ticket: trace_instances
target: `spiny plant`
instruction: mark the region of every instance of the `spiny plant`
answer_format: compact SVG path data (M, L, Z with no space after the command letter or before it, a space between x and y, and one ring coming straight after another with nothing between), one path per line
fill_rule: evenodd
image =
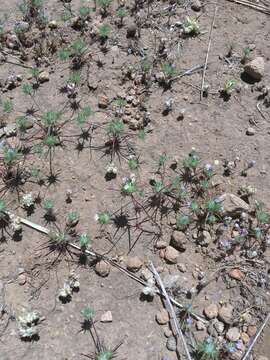
M198 343L195 350L195 354L197 359L200 360L218 360L220 359L219 355L219 351L216 344L214 342L212 338L207 338L207 339L203 341Z
M111 218L111 216L109 212L105 211L101 212L98 212L95 216L95 220L101 225L106 225L110 222Z
M177 75L177 71L175 67L175 66L170 63L164 63L161 65L161 69L164 75L164 86L165 84L168 88L171 84L172 78L176 76Z
M35 311L31 312L27 312L25 311L22 315L18 316L17 320L17 324L19 337L23 340L29 340L38 339L39 334L38 325L40 321L40 317L39 313Z
M76 211L73 211L69 212L67 216L67 220L66 223L69 228L71 227L75 227L78 224L79 220L79 215Z
M91 240L90 236L86 233L84 233L80 235L79 240L80 247L83 252L89 247Z
M116 16L120 19L120 24L118 25L123 26L123 21L124 19L127 15L127 11L124 7L120 7L116 12Z
M68 59L72 58L72 67L73 69L77 69L81 68L85 60L85 56L87 51L87 47L85 43L82 39L76 39L69 47L63 48L58 51L58 56L60 60L65 61L70 60Z
M112 2L112 0L96 0L97 5L101 8L102 15L106 16L108 14L108 10Z
M106 43L105 42L109 36L109 35L111 31L111 27L107 24L102 24L99 28L99 36L102 43Z
M199 25L197 19L193 17L186 17L183 23L183 31L185 35L190 35L190 36L194 35L198 35L200 32Z
M29 22L31 24L35 22L37 24L43 27L47 24L48 21L45 15L44 10L44 1L42 0L23 0L23 2L17 6L23 15L25 21Z
M221 88L221 93L225 98L229 98L232 94L233 90L234 90L236 85L236 81L233 79L228 79L230 80L226 80L222 89Z

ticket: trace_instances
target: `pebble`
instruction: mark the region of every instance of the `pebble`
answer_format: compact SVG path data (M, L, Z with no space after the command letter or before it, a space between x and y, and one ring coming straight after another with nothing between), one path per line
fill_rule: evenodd
M233 279L240 281L244 279L245 276L243 272L240 270L236 268L229 271L229 276Z
M25 285L25 284L27 280L26 275L24 274L20 274L18 277L18 284L22 286Z
M246 133L248 136L252 136L255 135L256 131L254 128L250 127L249 127L246 132Z
M229 216L235 216L240 214L244 211L245 212L249 212L249 205L243 200L239 197L233 194L229 193L225 193L219 197L219 199L222 203L223 211L224 211L224 215Z
M110 266L106 261L102 260L98 262L95 266L95 272L102 277L105 277L109 275L110 271Z
M230 324L232 319L233 311L233 306L229 304L228 304L221 307L218 312L218 316L220 320L226 324Z
M107 96L103 95L102 95L98 97L98 104L99 108L100 108L104 109L108 107L109 103L109 100Z
M168 244L167 245L166 241L160 240L156 242L155 247L157 249L161 249L166 248Z
M168 323L169 321L169 315L166 309L161 309L156 315L156 320L159 325L164 325Z
M200 245L204 246L208 246L211 243L212 239L212 238L209 232L204 230L203 229L201 236L200 234L199 241Z
M206 328L205 324L201 321L197 321L196 324L196 328L198 331L202 331L206 330Z
M193 0L191 4L191 9L194 11L200 11L202 7L202 4L200 0Z
M244 344L248 344L250 340L250 338L248 334L244 332L241 333L241 338Z
M101 316L100 322L101 321L103 323L108 323L113 321L113 319L111 311L108 311L104 313Z
M137 28L136 24L133 22L132 22L128 24L127 27L127 38L134 38L136 36Z
M176 351L177 345L176 340L174 336L170 336L167 340L166 346L169 351Z
M204 308L204 313L207 318L208 319L210 320L216 318L218 315L218 306L215 304L213 303Z
M172 336L172 331L167 327L164 331L164 335L166 338L170 338L168 337Z
M233 327L229 329L226 334L226 338L230 341L234 342L238 340L239 340L240 336L240 332L238 328L237 327Z
M187 242L186 235L181 231L174 231L171 236L171 238L170 245L181 252L183 252L186 250L186 246Z
M185 273L187 270L187 268L185 264L181 263L180 263L176 265L178 266L177 267L180 272Z
M178 121L182 121L183 120L185 116L186 110L185 108L181 109L180 109L177 116L176 120Z
M141 272L140 278L141 277L144 281L148 281L148 280L153 278L153 276L152 272L148 269L143 269Z
M255 336L257 332L257 326L255 325L249 325L247 328L247 334L251 337Z
M139 271L143 264L143 263L139 257L135 256L133 257L128 257L126 263L127 269L133 272L135 272Z
M214 328L215 328L218 334L222 334L224 330L225 326L223 322L219 321L216 321L214 324Z
M167 246L164 253L164 257L167 262L174 264L176 264L178 259L179 253L175 248L171 246Z
M49 22L48 25L50 29L55 29L59 26L58 25L56 20L53 20Z
M258 81L260 81L264 75L264 61L263 57L256 57L256 58L245 65L244 68L245 73L255 80Z
M6 40L6 46L10 49L18 49L19 47L19 42L17 36L14 34L8 34Z
M38 76L38 81L39 79L40 83L44 83L48 81L49 81L49 73L46 71L42 71Z

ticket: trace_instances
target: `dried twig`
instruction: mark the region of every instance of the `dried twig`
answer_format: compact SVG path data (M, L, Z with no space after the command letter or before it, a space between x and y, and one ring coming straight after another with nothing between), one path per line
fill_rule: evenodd
M200 100L202 100L204 89L205 79L207 66L208 64L209 53L210 51L212 39L212 35L215 21L218 7L216 2L215 9L211 26L209 37L208 46L205 61L202 78L201 88L200 93Z
M169 310L171 320L172 320L174 327L178 336L181 338L188 360L192 360L191 356L189 352L188 347L181 329L178 322L174 309L170 300L170 298L167 293L164 285L159 275L151 261L150 265L151 269L152 270L155 277L157 283L161 290L165 298L168 312Z
M251 2L247 0L226 0L228 1L243 5L254 9L260 12L264 13L268 15L270 15L270 8L262 5L258 5Z
M254 346L262 332L270 318L270 314L269 312L265 319L258 331L253 340L249 346L242 360L248 360L250 353L252 350Z

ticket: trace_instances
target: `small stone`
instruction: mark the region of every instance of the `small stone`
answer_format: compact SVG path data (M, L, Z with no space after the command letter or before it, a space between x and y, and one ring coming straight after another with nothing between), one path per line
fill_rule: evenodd
M172 332L168 327L164 330L164 334L166 338L170 338L168 337L172 336Z
M100 321L103 323L108 323L113 321L113 319L111 311L108 311L104 313L101 316Z
M16 35L14 34L8 34L6 40L6 46L10 49L18 49L19 47L19 41Z
M255 325L249 325L247 328L247 334L251 337L255 336L257 332L257 326Z
M248 334L244 332L241 333L241 338L244 344L248 344L250 340L250 338Z
M20 274L18 277L18 284L22 286L25 285L27 279L25 274Z
M237 196L233 194L229 193L225 193L219 197L220 202L221 201L224 213L227 216L233 216L240 215L243 211L245 212L249 212L249 205L243 200Z
M95 272L102 277L105 277L109 275L110 271L110 266L106 261L102 260L98 262L95 266Z
M249 127L246 132L246 133L248 136L252 136L255 135L256 132L254 128L250 127Z
M49 22L48 25L50 29L55 29L59 26L58 25L56 20L53 20Z
M237 327L233 327L229 329L226 334L226 338L230 341L235 342L240 338L240 332L238 328Z
M186 245L187 241L186 236L183 232L179 231L174 231L171 236L171 238L170 245L176 249L181 252L184 252L186 249Z
M131 22L131 23L127 25L127 38L134 38L136 35L137 29L137 25L133 22Z
M225 327L224 323L220 321L217 321L214 323L214 327L219 335L223 333Z
M158 83L163 83L165 80L165 76L163 72L159 72L155 74L155 77Z
M178 266L177 267L180 272L185 273L187 270L187 268L185 264L181 263L180 263L176 265Z
M218 316L220 320L227 324L230 324L232 320L233 312L233 306L229 304L228 304L221 307L218 312Z
M201 321L197 321L196 324L196 328L198 331L202 331L206 330L206 328L205 324Z
M139 257L135 256L133 257L128 257L126 264L128 270L135 272L139 271L143 264L143 263Z
M157 249L162 249L166 248L168 244L164 241L160 240L156 242L155 247Z
M177 345L176 340L174 336L170 336L167 340L166 346L169 351L171 351L175 352L177 347Z
M46 71L42 71L38 76L38 81L39 79L40 83L44 83L48 81L49 81L49 73Z
M100 108L104 109L108 107L109 103L109 100L107 96L103 95L102 95L98 97L98 104L99 108Z
M256 58L245 65L244 68L245 73L255 80L259 82L262 78L264 74L264 60L262 57L258 57Z
M199 240L199 244L202 246L207 246L211 243L212 239L212 238L209 232L204 230L203 230L201 234L200 235Z
M185 115L186 109L182 108L184 109L180 109L179 111L176 119L178 120L176 121L182 121L183 120Z
M164 257L167 262L171 263L176 264L178 259L179 253L175 248L171 246L167 246L164 253Z
M244 279L245 276L243 272L240 270L236 268L229 271L229 276L233 279L240 281Z
M191 4L191 9L194 11L200 11L202 7L202 4L200 0L193 0Z
M159 325L164 325L168 323L169 321L169 315L166 309L161 309L156 315L156 320Z
M141 272L140 278L141 277L144 281L148 281L148 280L153 278L153 275L151 271L147 269L143 269Z
M218 315L218 306L215 304L212 304L208 305L208 306L204 308L204 313L207 318L211 320L212 319L216 318Z

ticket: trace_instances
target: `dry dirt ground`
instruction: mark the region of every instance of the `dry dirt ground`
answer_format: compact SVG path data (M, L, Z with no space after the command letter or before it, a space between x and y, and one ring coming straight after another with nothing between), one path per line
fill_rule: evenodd
M265 94L270 85L270 16L248 7L225 0L219 0L212 33L205 83L209 88L207 97L200 98L202 69L174 80L167 89L155 80L162 63L172 63L180 74L199 65L204 65L215 8L215 1L202 1L200 12L191 9L192 1L163 1L141 2L135 11L133 1L122 1L128 13L121 27L117 25L116 11L120 4L112 0L107 16L101 17L99 8L91 13L85 28L73 29L71 24L82 5L93 7L93 3L71 0L71 20L63 22L64 3L56 0L43 0L45 12L49 22L55 19L57 28L40 29L34 22L25 37L33 44L22 44L16 49L8 48L4 39L0 47L1 63L0 67L1 101L12 101L13 109L10 113L0 112L7 125L31 108L35 111L29 119L48 111L58 111L65 107L66 118L71 118L76 111L67 107L71 100L63 90L70 75L70 61L60 61L57 55L59 49L68 46L78 38L83 39L87 47L87 55L81 70L81 79L76 89L79 106L89 106L96 114L89 120L106 127L115 110L112 101L120 97L127 100L126 111L124 117L125 127L140 162L140 169L135 171L141 189L145 190L157 167L160 155L166 154L170 165L176 158L180 163L195 148L203 164L213 163L218 192L238 194L240 187L248 185L257 189L256 194L250 199L251 207L258 199L269 210L270 157L269 146L270 128L269 95ZM88 331L82 331L82 310L87 306L93 307L96 328L101 342L111 349L122 343L117 352L117 358L135 360L178 359L176 352L167 350L164 332L169 326L156 324L156 313L164 307L158 295L151 301L144 301L141 295L142 286L113 265L107 278L97 275L92 264L79 264L76 250L72 249L52 264L58 254L47 248L47 237L36 230L23 226L21 238L14 238L12 229L3 229L0 251L0 360L34 359L73 360L94 354L95 346ZM0 192L11 212L47 227L64 229L67 215L71 210L78 212L80 219L76 229L77 235L86 232L92 237L91 249L102 254L106 253L125 269L129 257L137 256L143 261L143 269L152 261L163 279L168 275L177 275L175 284L169 290L178 301L187 306L191 303L193 312L203 317L205 307L213 302L220 307L226 302L234 306L234 320L219 334L213 330L212 339L218 345L227 341L226 332L232 326L246 333L252 324L258 330L268 312L269 282L269 251L267 247L250 263L239 250L225 255L217 252L218 245L214 240L205 247L197 244L193 229L186 232L187 242L178 257L178 264L169 264L163 259L165 251L156 249L151 227L136 240L139 230L131 229L131 239L120 229L117 235L114 223L101 227L95 220L95 213L105 210L113 214L128 202L119 191L123 177L130 174L126 159L115 157L113 161L118 169L117 178L107 181L105 177L106 168L111 156L97 149L106 142L106 130L93 135L93 149L77 150L72 137L80 131L72 122L65 125L65 146L57 146L53 154L53 171L58 174L56 183L49 184L47 179L43 185L27 181L18 189ZM37 310L41 315L38 340L22 341L18 334L18 317L25 310ZM252 82L243 75L243 50L250 47L249 58L263 57L266 66L261 82ZM193 358L204 359L195 353L196 344L211 336L211 320L206 320L208 329L199 330L195 318L185 334ZM4 30L13 34L14 23L22 18L15 0L1 0L1 17L7 14ZM63 304L57 296L72 269L79 275L80 287L78 292L73 292L71 301ZM22 85L35 82L29 70L36 65L49 74L49 80L39 85L34 97L23 94ZM254 337L254 332L245 344L239 337L233 342L234 350L215 359L241 359ZM38 158L31 149L22 166L25 170L34 165L41 168L45 177L50 173L48 157ZM251 356L270 355L270 333L266 326ZM197 36L183 36L181 24L187 16L196 17L201 31ZM39 124L29 130L30 138L9 137L5 140L13 146L33 145ZM22 195L30 192L39 196L41 204L36 204L33 213L27 213L22 205ZM41 205L44 199L52 199L55 205L56 223L47 223ZM112 27L104 49L94 32L103 22ZM145 85L141 80L140 63L146 56L151 64L150 79ZM172 228L166 218L159 221L164 228L160 241L170 242ZM227 100L219 94L226 81L235 80L235 88ZM13 75L21 75L22 81L6 90L6 81ZM127 38L126 33L134 21L141 27L134 37ZM200 292L193 294L191 290L198 285L201 275L208 283ZM239 280L231 279L227 272L236 267L242 271ZM105 311L111 311L113 320L107 323L99 322ZM156 55L163 38L167 55ZM240 174L252 160L255 164L244 177ZM164 114L164 103L172 99L172 109ZM260 287L258 277L262 273L266 274L264 285ZM66 192L72 190L72 202L66 202ZM49 48L46 38L55 41L55 49ZM228 176L223 176L227 163L232 171ZM143 127L146 135L143 141L138 135ZM252 136L246 134L250 126L255 131ZM184 359L182 344L179 340L180 353ZM242 314L250 314L246 324ZM108 103L100 107L101 97ZM186 268L184 272L179 271L182 265ZM135 71L128 74L129 67ZM142 122L144 115L149 120Z

